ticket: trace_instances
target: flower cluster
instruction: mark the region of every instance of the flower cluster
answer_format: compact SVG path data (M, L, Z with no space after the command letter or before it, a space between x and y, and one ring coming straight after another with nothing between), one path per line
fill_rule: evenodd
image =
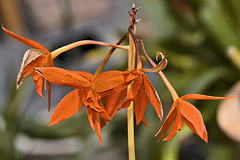
M174 89L162 72L168 64L164 54L157 52L156 59L160 54L162 58L158 64L155 64L148 55L141 40L136 39L135 34L137 21L134 19L138 9L133 8L130 13L130 25L126 34L116 45L102 42L86 40L73 43L50 52L42 45L34 41L17 35L2 26L2 28L7 34L21 42L33 48L28 50L25 54L23 60L17 79L17 89L21 84L23 79L33 75L33 80L36 85L36 91L43 99L44 80L45 82L45 90L48 90L49 100L49 109L50 111L51 88L51 83L62 86L74 88L74 90L67 94L58 104L51 117L49 125L54 125L74 115L85 105L90 125L96 132L100 142L102 145L101 132L101 128L105 126L119 110L133 106L133 110L135 114L136 124L142 123L148 126L144 116L149 101L154 108L160 120L163 118L163 114L161 102L157 93L148 78L145 72L153 72L158 73L166 85L172 95L174 101L172 107L163 124L155 136L160 135L159 141L163 139L167 132L171 128L169 135L163 140L171 140L175 135L179 131L184 128L184 123L196 133L201 138L207 142L207 132L200 113L197 108L185 100L190 99L215 100L231 98L232 97L216 97L197 94L191 94L179 97ZM88 44L97 44L112 47L94 75L83 71L71 71L60 68L53 67L53 59L62 53L72 48ZM128 51L128 59L129 65L127 71L110 71L102 72L103 68L116 48L124 49ZM149 69L144 69L143 59L140 54L140 49L139 45L148 61L152 64L153 68ZM119 45L129 36L129 46ZM137 60L137 66L134 65ZM46 86L48 83L48 89Z

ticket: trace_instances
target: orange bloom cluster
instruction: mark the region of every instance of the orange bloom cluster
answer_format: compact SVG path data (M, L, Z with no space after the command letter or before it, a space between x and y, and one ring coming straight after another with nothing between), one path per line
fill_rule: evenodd
M161 71L166 68L167 62L165 56L161 53L156 56L161 54L162 58L161 62L157 65L150 59L142 44L142 49L150 63L153 65L153 69L144 69L142 66L142 61L137 40L131 29L136 24L135 17L136 9L133 15L132 13L132 24L129 28L128 36L132 37L136 49L137 55L132 57L137 57L137 68L126 71L109 71L100 73L93 75L89 73L81 71L71 71L60 68L53 67L53 55L44 46L34 41L17 35L9 31L2 26L2 28L7 34L34 49L30 49L25 53L20 71L17 80L17 89L21 84L23 79L33 75L33 80L36 85L36 91L43 99L44 78L45 80L45 89L47 89L46 84L48 84L49 106L50 111L50 107L51 83L62 86L74 88L74 90L67 94L58 104L51 117L49 125L54 125L74 115L85 105L90 125L96 132L100 142L102 145L101 132L101 128L105 126L107 122L111 120L116 113L123 108L128 108L132 102L133 104L133 108L137 125L141 122L147 126L148 126L144 116L149 101L154 108L160 120L162 120L163 116L162 106L158 95L148 78L145 72L155 72L159 74L171 93L172 93L174 102L170 111L156 135L160 135L158 142L163 139L170 128L171 129L168 135L164 140L171 140L175 135L179 131L184 128L184 123L196 133L201 138L206 142L208 141L207 137L207 133L201 114L196 107L184 100L189 99L214 100L233 98L231 97L216 97L197 94L191 94L183 96L179 98L175 91Z

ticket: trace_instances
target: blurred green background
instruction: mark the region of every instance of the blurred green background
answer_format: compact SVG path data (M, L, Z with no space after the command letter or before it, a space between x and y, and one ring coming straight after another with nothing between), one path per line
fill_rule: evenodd
M240 0L204 0L200 1L194 0L136 0L135 5L141 7L136 17L141 19L137 27L137 38L143 39L148 53L154 58L156 51L164 52L169 62L164 72L180 96L192 93L196 93L219 96L234 95L228 90L240 80ZM15 83L24 53L29 47L14 40L0 30L0 148L0 160L13 160L17 159L26 160L91 160L95 159L104 160L124 160L128 158L127 151L126 110L119 112L102 131L103 147L99 144L96 133L90 128L85 109L81 109L80 113L54 126L48 127L50 115L62 97L72 89L53 85L52 102L52 111L47 113L47 101L37 96L31 77L26 79L20 89L16 90ZM133 2L129 0L122 1L112 0L46 0L42 1L34 0L0 0L0 23L12 31L22 36L38 41L51 51L57 48L75 41L86 39L99 40L115 44L127 31L129 23L129 16L123 9L130 10ZM135 127L136 131L136 156L138 160L174 160L178 159L183 160L233 160L240 159L240 138L232 138L228 133L234 125L228 125L228 130L220 130L221 121L217 121L217 115L221 101L191 101L201 112L208 131L209 143L207 144L186 127L174 137L173 141L156 143L157 139L154 135L162 125L150 104L145 114L147 120L151 128L146 128L141 124ZM82 70L94 73L104 56L108 52L109 48L90 45L71 50L54 59L55 66L73 70ZM172 100L168 91L157 74L148 74L150 80L159 93L164 109L164 116L166 116L172 104ZM117 50L106 66L104 70L116 69L125 70L127 62L126 52ZM240 93L236 88L235 95ZM237 106L240 108L238 97ZM240 127L233 127L239 131ZM237 111L240 118L240 109ZM146 68L151 67L147 63Z

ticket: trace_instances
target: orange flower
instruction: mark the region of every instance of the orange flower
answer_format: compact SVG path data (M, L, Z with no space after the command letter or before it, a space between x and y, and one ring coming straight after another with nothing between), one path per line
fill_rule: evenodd
M115 113L116 107L118 110L119 103L121 103L123 99L122 95L119 95L118 92L122 93L121 91L125 89L131 82L131 81L137 77L134 75L129 75L128 72L114 71L103 72L93 79L93 77L90 73L77 71L70 71L59 68L53 67L38 67L34 70L50 82L59 85L68 86L76 89L75 90L66 95L60 102L52 114L51 119L49 125L53 125L58 123L72 116L78 112L84 104L86 107L87 113L90 124L93 130L96 130L99 140L102 145L100 126L99 115L101 115L103 122L102 126L104 126L106 122L110 120ZM102 99L104 100L107 109L110 114L109 116L105 109L103 104Z
M44 98L42 93L43 87L43 79L40 75L35 72L34 72L33 68L38 67L42 67L49 66L49 67L53 66L53 60L50 52L43 46L37 42L34 41L20 36L8 30L2 26L2 29L9 35L19 41L31 47L36 48L27 50L23 58L22 64L20 70L18 74L17 81L17 88L21 85L22 81L29 76L33 75L33 80L36 85L36 90L39 95L43 98ZM48 83L49 107L49 111L50 109L50 103L51 89L51 85L52 84Z
M134 111L136 118L136 124L139 124L143 119L145 122L144 118L144 114L149 101L153 106L159 118L162 120L162 106L158 95L156 91L152 85L148 78L144 73L143 71L136 69L130 71L130 74L134 75L138 78L135 78L131 88L128 94L127 95L125 100L121 107L122 108L127 108L132 100L134 103Z
M161 132L161 135L158 141L156 142L158 142L164 137L171 126L173 127L170 131L169 135L164 139L162 140L167 141L168 141L172 139L176 134L179 131L184 128L184 122L186 123L189 128L193 130L196 134L206 142L208 142L207 132L202 118L201 114L197 108L190 103L184 100L186 99L191 100L191 99L206 100L218 100L232 98L234 97L219 97L209 96L198 94L190 94L181 97L175 100L169 113L166 118L161 127L155 136L159 135Z

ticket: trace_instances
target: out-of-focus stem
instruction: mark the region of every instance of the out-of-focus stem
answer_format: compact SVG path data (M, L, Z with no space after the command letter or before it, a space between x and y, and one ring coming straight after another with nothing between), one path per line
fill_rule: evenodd
M116 48L127 50L128 50L129 47L128 46L124 46L112 44L104 42L91 40L81 40L83 41L78 41L62 47L55 50L51 52L53 59L55 58L62 53L71 49L81 46L86 45L90 45L92 44L106 46Z
M105 57L104 59L96 71L94 75L94 78L99 74L101 73L104 67L112 54L116 49L117 48L112 48ZM116 45L119 45L127 38L128 34L127 32L119 41Z

